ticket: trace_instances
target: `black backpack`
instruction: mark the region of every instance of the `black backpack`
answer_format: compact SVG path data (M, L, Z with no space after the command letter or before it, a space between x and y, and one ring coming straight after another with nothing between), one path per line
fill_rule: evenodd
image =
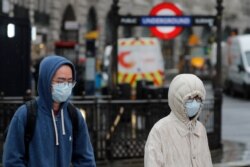
M28 101L25 103L27 108L27 121L25 127L24 141L25 143L25 158L28 162L29 156L29 144L32 139L33 136L36 123L37 107L38 109L37 103L35 99ZM68 103L67 109L69 113L71 120L73 128L73 140L75 136L76 137L78 130L79 127L78 126L77 110L73 104L72 103ZM8 127L7 127L4 133L4 142L8 132Z

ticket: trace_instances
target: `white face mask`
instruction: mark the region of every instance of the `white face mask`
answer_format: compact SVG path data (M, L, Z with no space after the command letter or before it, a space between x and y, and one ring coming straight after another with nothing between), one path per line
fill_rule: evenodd
M185 105L186 110L188 117L192 117L196 115L199 111L201 107L202 104L201 101L194 99L195 100L188 100Z
M74 84L70 83L60 83L56 84L53 84L52 87L53 88L52 95L53 100L57 102L64 102L68 99L71 94L72 90L74 86Z

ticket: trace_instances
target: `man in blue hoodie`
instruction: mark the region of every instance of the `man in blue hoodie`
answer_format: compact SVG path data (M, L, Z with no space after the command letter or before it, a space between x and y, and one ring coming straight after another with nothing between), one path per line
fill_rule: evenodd
M28 162L25 157L25 144L24 140L25 126L27 122L27 109L25 105L18 108L10 123L4 147L3 160L3 167L69 167L72 162L73 167L96 167L92 146L90 140L86 123L78 110L77 111L78 125L79 127L76 135L73 139L73 126L67 107L72 90L75 84L75 80L76 72L73 64L68 60L60 56L48 56L42 60L39 71L38 86L38 92L39 96L36 99L38 105L36 119L35 130L32 139L29 143Z

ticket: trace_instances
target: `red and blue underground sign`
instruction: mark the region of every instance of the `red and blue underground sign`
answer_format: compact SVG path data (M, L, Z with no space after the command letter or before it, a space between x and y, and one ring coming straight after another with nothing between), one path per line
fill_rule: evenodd
M159 4L152 8L149 15L147 16L120 16L120 20L119 24L125 26L148 26L150 29L153 35L159 38L164 39L168 39L166 40L172 39L179 35L183 30L184 27L197 26L213 26L217 23L216 22L215 16L183 16L182 10L178 8L175 4L168 2L164 2Z

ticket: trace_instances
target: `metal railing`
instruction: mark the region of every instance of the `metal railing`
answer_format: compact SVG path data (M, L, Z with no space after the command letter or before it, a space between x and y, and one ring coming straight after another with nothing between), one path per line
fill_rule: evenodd
M85 117L89 130L90 137L94 148L95 156L97 160L125 159L132 158L143 157L144 153L144 147L148 134L155 122L169 114L170 110L167 99L156 99L134 100L113 100L109 98L103 98L99 97L90 99L74 98L72 99L72 103L77 106ZM221 118L220 110L221 106L221 99L214 98L206 100L203 107L203 111L198 119L203 123L207 130L210 149L215 149L221 146L220 136L221 134L220 122ZM3 140L3 133L18 106L24 103L26 100L20 97L16 98L11 97L11 98L4 97L0 99L0 136ZM2 150L3 143L1 139L0 146L0 150Z

